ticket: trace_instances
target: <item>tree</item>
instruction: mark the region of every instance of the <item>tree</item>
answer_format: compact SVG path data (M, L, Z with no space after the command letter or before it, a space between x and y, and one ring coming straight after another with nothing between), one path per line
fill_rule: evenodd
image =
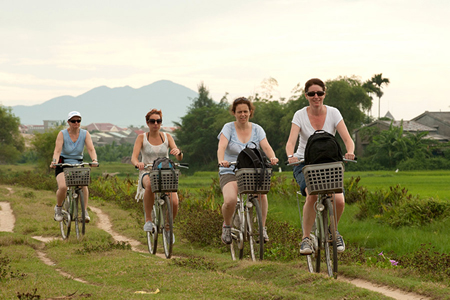
M363 112L369 110L372 104L371 99L367 94L366 90L362 87L362 83L358 79L349 77L340 77L334 80L330 80L325 82L327 90L326 93L325 104L335 107L340 111L351 135L353 130L362 126L366 120L366 114Z
M44 133L36 133L32 141L33 148L36 152L38 159L38 167L47 172L51 172L49 166L52 160L53 154L55 147L56 139L63 126L58 126L60 127L53 128L49 130Z
M25 148L24 140L21 134L19 129L20 123L20 119L13 114L11 108L0 105L0 163L14 163L19 159L21 152L23 152Z
M184 152L184 161L189 163L191 171L200 170L211 170L217 167L217 149L218 141L217 136L225 123L231 121L232 117L228 112L228 104L225 97L218 103L214 102L209 96L209 92L203 83L198 86L199 97L195 98L186 115L181 118L181 122L174 124L179 128L175 131L177 146Z
M382 89L383 85L387 86L390 82L388 78L384 78L382 77L382 73L381 73L373 76L370 80L378 89L375 92L379 100L378 103L378 119L380 119L380 102L381 98L383 95L384 94L381 89Z

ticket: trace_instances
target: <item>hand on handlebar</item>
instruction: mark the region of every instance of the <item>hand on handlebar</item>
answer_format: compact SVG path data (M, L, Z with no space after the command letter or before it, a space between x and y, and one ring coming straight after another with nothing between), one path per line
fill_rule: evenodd
M225 161L220 161L218 165L222 167L226 167L226 168L230 167L230 163L228 161L224 160Z
M344 156L345 159L351 160L355 160L356 156L352 153L346 153Z
M288 163L291 164L298 162L299 162L299 159L297 157L293 156L289 158L288 159Z

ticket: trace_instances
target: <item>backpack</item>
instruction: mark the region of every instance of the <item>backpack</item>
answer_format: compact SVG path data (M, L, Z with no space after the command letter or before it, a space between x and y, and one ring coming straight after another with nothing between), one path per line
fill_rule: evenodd
M255 186L255 190L263 185L265 175L268 173L267 169L272 169L270 162L266 155L262 150L258 149L256 144L254 142L250 142L255 146L250 148L248 143L245 148L239 153L235 167L235 169L249 168L253 168L257 175L257 181Z
M313 135L309 137L306 145L304 154L305 160L305 165L327 163L332 162L343 161L343 153L341 148L334 135L331 134L323 130L316 130Z

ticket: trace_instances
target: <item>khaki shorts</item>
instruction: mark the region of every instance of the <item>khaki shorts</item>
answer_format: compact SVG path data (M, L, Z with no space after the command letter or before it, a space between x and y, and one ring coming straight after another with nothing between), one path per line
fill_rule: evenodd
M221 189L222 191L223 189L223 187L228 183L233 181L237 181L235 174L225 174L220 176L219 181Z

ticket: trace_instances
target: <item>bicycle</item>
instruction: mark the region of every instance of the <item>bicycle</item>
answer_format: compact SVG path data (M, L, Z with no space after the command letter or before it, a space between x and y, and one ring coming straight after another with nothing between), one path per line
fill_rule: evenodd
M53 164L57 167L64 167L64 175L66 184L68 188L67 193L62 205L62 209L63 219L60 223L60 229L63 240L67 239L69 237L71 230L71 223L74 221L77 238L78 240L81 235L85 235L85 211L84 196L82 188L84 186L88 186L90 182L90 168L83 168L87 165L92 166L92 163L84 163L76 164L61 163L57 164Z
M259 202L259 198L261 194L267 194L270 189L270 185L272 170L267 168L259 185L258 179L261 169L242 168L236 171L236 175L238 188L238 200L232 217L231 232L232 242L230 246L231 254L233 260L237 259L236 254L238 254L239 259L243 259L244 255L244 242L248 241L250 248L250 256L252 261L256 261L257 257L262 261L264 256L264 244L262 214L261 208ZM229 164L234 165L235 161Z
M148 250L150 254L157 254L158 234L161 233L163 237L163 247L166 258L171 258L173 245L173 215L171 201L169 192L177 192L178 188L178 181L180 172L178 169L168 170L152 170L153 163L149 163L144 166L144 169L149 171L149 174L151 187L155 197L152 213L152 221L154 225L152 232L147 232L147 240ZM188 168L188 164L174 163L175 166L184 168ZM145 201L143 201L144 217L144 221L146 220L145 209Z
M314 224L310 234L310 237L313 243L313 251L310 255L306 255L308 270L312 273L320 273L321 251L325 252L324 257L329 277L337 278L338 274L338 263L337 240L336 233L337 229L336 216L336 202L333 201L335 193L343 193L343 177L344 167L343 162L333 162L323 164L307 165L302 169L309 195L318 195L314 208L316 212L316 216ZM300 192L297 192L297 201L299 210L300 220L303 231L302 212L299 199ZM287 164L290 165L296 165L303 161ZM356 162L357 161L344 159L344 161Z

